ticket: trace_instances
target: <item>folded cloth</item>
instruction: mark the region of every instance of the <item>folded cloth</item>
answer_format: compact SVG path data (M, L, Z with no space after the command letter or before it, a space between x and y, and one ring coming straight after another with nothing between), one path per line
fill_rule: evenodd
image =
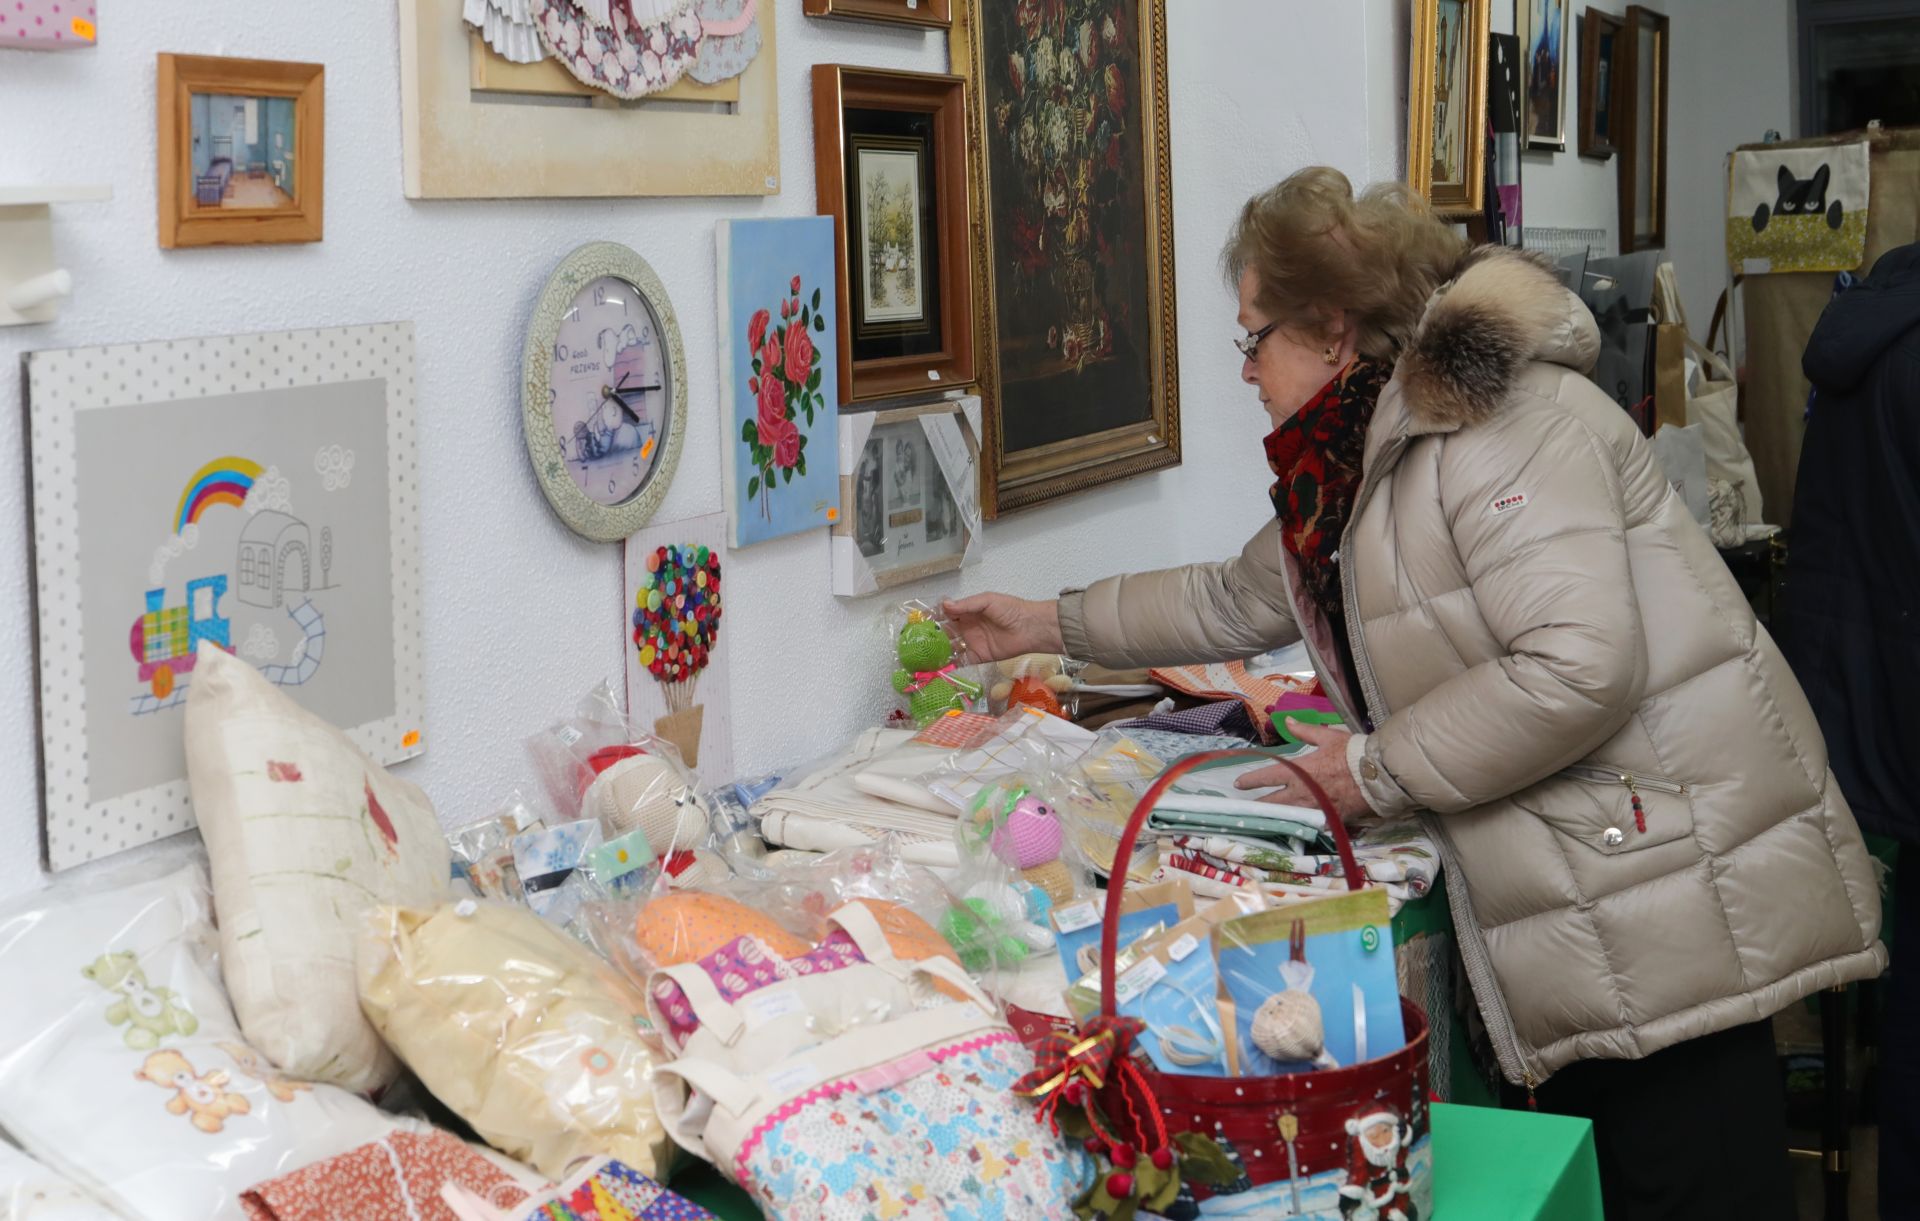
M827 763L762 796L752 807L764 839L772 846L823 852L872 843L891 831L902 838L905 858L913 863L950 868L958 864L953 817L863 792L854 781L857 773L872 768L884 757L900 767L920 751L916 770L922 770L949 753L937 747L911 744L911 730L869 729L858 736L848 750Z
M1211 702L1187 709L1150 714L1131 721L1111 723L1111 727L1128 730L1147 729L1186 734L1233 737L1243 746L1251 745L1259 736L1247 705L1238 698Z
M1175 761L1192 754L1224 750L1240 750L1257 749L1257 744L1230 735L1196 734L1150 728L1135 721L1123 730L1130 739L1158 758Z
M1244 704L1255 731L1263 741L1272 742L1278 737L1265 712L1287 693L1312 688L1313 678L1283 674L1265 675L1251 673L1243 661L1223 662L1153 669L1153 679L1178 691L1201 698L1238 700Z
M397 1131L384 1138L253 1187L241 1195L240 1202L251 1221L329 1221L349 1217L357 1221L458 1221L455 1213L441 1199L441 1188L449 1182L505 1208L529 1197L512 1177L451 1135L440 1131L421 1133Z
M501 1208L453 1184L443 1188L443 1197L459 1221L715 1221L713 1214L616 1159L602 1157L588 1161L562 1184L511 1207Z

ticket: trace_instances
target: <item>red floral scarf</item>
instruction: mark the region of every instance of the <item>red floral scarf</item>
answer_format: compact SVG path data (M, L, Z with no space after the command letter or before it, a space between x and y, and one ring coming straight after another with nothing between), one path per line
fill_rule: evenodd
M1264 444L1270 468L1277 477L1270 490L1286 549L1298 560L1304 591L1327 620L1351 675L1339 570L1335 556L1360 483L1367 430L1379 395L1391 376L1386 363L1358 356L1287 420L1266 436Z

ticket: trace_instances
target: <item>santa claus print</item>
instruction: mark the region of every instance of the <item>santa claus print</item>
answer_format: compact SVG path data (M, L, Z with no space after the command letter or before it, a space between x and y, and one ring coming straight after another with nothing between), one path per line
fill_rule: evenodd
M1418 1211L1410 1196L1410 1176L1406 1163L1414 1132L1393 1110L1383 1107L1347 1121L1349 1161L1348 1182L1339 1189L1341 1221L1418 1221Z

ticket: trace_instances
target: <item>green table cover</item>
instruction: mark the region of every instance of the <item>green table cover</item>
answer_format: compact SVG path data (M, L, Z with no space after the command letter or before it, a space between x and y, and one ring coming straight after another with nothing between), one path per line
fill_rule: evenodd
M1434 1193L1433 1221L1604 1221L1591 1123L1586 1120L1529 1112L1436 1103L1431 1109Z
M1597 1166L1589 1121L1528 1112L1436 1103L1431 1110L1434 1169L1434 1207L1431 1221L1603 1221ZM673 1180L674 1189L726 1221L758 1221L761 1214L748 1196L723 1180L713 1168L703 1164L689 1168Z

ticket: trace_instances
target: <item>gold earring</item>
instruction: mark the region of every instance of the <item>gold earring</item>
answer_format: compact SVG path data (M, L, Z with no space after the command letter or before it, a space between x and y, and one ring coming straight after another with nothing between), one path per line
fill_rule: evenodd
M1330 366L1337 362L1337 349L1330 345L1323 350L1323 359L1324 363Z

